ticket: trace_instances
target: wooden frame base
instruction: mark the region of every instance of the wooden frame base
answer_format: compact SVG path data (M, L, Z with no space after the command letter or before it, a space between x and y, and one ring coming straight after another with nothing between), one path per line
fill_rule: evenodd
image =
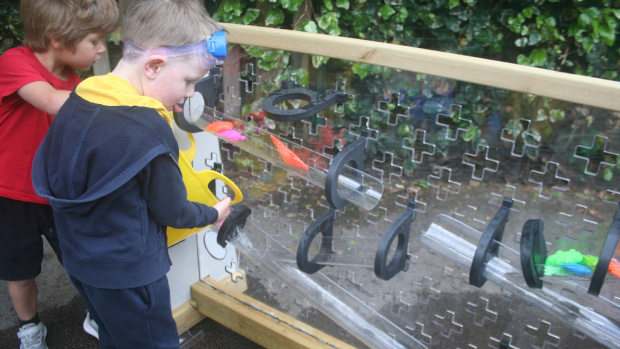
M179 335L186 332L189 329L197 324L206 317L198 311L198 307L196 301L190 300L173 310L173 317L177 324L177 328Z
M210 318L266 348L285 348L289 349L298 348L353 348L352 346L289 316L234 289L226 286L219 282L206 278L204 282L198 282L191 286L192 301L197 305L197 311L202 315Z

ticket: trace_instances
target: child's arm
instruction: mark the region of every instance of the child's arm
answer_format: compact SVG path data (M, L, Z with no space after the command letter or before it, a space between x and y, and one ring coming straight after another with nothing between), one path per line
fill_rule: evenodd
M187 191L177 164L170 155L160 155L151 161L149 165L142 171L143 191L150 212L159 224L176 228L192 228L210 225L227 216L230 199L223 200L212 207L199 203L187 200Z
M230 213L230 208L229 208L231 201L230 197L225 197L223 200L217 203L212 206L214 208L218 211L218 218L216 222L216 223L222 221L226 219Z
M18 90L17 92L20 97L28 103L40 110L51 115L56 115L58 111L68 98L70 94L70 91L64 90L56 90L50 83L43 81L37 81L25 85Z

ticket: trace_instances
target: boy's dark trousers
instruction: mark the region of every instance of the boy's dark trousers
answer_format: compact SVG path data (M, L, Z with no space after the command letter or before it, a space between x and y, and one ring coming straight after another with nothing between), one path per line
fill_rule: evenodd
M126 289L103 289L89 286L70 276L72 282L86 304L91 316L97 323L99 327L99 343L101 348L179 348L179 340L176 325L172 314L168 281L166 276L146 286Z

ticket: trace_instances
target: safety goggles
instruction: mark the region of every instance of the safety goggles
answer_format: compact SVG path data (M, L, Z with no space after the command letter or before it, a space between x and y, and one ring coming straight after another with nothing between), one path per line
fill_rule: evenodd
M219 31L206 40L196 43L179 46L171 47L143 48L130 40L124 41L123 55L123 59L129 63L135 63L155 54L163 55L167 57L184 56L184 55L197 54L200 61L203 66L208 69L212 69L216 65L221 65L227 53L226 46L225 31Z

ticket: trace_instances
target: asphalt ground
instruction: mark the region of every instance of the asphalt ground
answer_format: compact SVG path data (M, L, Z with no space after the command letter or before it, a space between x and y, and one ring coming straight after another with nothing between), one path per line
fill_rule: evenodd
M46 342L50 349L61 349L78 348L82 349L98 348L98 341L83 331L82 326L86 313L86 307L68 278L67 273L57 260L51 248L46 243L41 275L36 279L39 290L39 315L48 330ZM257 349L262 347L231 330L208 318L206 318L188 331L195 335L202 332L203 336L201 340L195 340L191 342L191 348L240 348ZM9 295L6 281L0 281L0 349L19 348L19 341L16 334L19 326ZM187 338L187 333L182 337Z

